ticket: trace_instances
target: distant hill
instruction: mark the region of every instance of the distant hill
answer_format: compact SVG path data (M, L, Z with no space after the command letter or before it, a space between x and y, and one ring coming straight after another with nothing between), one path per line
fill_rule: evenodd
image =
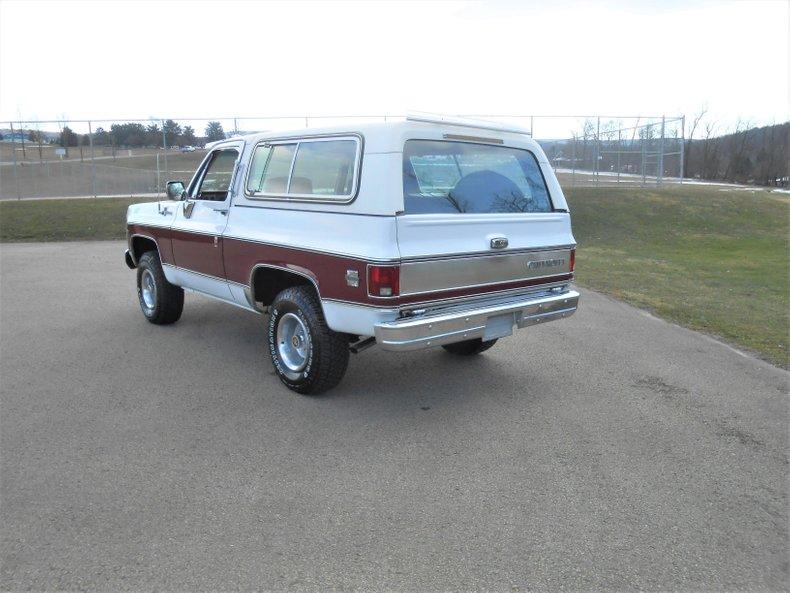
M620 140L601 133L600 141L596 141L595 131L579 134L573 139L548 139L539 141L553 167L590 171L642 173L652 177L658 173L659 153L664 152L663 177L677 177L680 173L680 153L682 147L684 154L683 163L684 177L704 180L783 187L790 185L790 121L780 124L752 128L724 135L687 140L681 148L681 138L674 136L664 138L663 142L654 135L642 135ZM705 133L712 132L710 127Z
M694 140L685 144L686 177L710 180L784 187L790 184L790 121L780 124L753 128L721 136Z

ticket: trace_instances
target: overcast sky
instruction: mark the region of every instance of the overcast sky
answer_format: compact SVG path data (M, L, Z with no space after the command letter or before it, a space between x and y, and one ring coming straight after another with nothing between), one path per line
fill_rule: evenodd
M403 113L409 109L446 113L583 115L691 114L705 103L716 117L732 121L741 116L759 124L787 120L790 100L790 13L788 1L700 2L667 0L620 2L353 3L153 2L21 2L2 0L0 7L0 119L188 117Z

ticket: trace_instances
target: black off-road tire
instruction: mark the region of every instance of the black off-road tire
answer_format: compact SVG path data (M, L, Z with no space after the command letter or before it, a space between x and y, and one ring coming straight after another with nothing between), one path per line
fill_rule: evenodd
M137 292L141 310L148 321L158 325L172 324L178 320L182 314L184 302L184 292L182 288L169 283L165 277L157 251L147 251L139 259L137 269ZM154 290L152 306L148 306L144 297L143 282L147 281L148 276L153 282ZM150 301L150 290L148 293Z
M447 344L442 346L446 351L455 355L469 356L481 353L493 347L497 341L496 339L485 341L479 338L455 343Z
M349 347L348 336L333 331L327 326L318 297L309 286L296 286L284 290L278 294L271 306L268 324L268 338L269 352L277 375L281 382L291 390L304 395L315 395L323 393L338 385L342 379L347 368L349 359ZM288 360L282 355L278 338L278 329L281 323L285 323L280 336L280 342L287 347L284 337L288 324L298 327L297 334L306 332L309 336L309 348L304 349L305 355L295 354L296 361L302 360L304 365L302 369L294 370L288 366Z

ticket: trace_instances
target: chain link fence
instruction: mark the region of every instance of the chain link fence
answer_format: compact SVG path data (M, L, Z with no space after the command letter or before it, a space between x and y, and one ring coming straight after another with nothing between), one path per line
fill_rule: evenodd
M174 119L41 121L0 122L0 199L121 196L162 197L166 181L173 179L188 180L206 154L205 143L246 133L393 121L405 117L394 115L349 116ZM666 117L479 115L464 116L517 125L529 130L545 151L564 187L622 184L653 185L683 182L684 117Z

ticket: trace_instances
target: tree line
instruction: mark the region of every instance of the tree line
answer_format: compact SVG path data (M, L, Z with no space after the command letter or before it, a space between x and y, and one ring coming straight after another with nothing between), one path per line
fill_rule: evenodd
M662 171L662 177L679 177L682 168L684 177L702 180L784 187L790 184L790 122L754 128L744 121L737 121L734 131L725 134L715 121L705 120L706 111L702 110L688 122L685 138L681 136L679 124L666 128L662 138L660 122L622 128L618 120L596 122L589 120L584 122L579 132L574 132L571 139L539 141L555 168L628 174L645 175L652 178Z
M189 145L194 146L203 146L209 142L225 139L226 134L220 122L212 121L208 123L203 136L197 136L192 126L182 126L173 120L169 119L164 121L161 127L156 123L152 123L146 126L140 123L132 123L114 124L107 130L99 126L94 133L93 142L94 146L113 146L123 148L150 147L160 148L164 147L166 142L168 147ZM63 128L57 143L62 146L78 146L78 140L77 135L67 126ZM89 143L88 135L83 135L83 145Z
M702 129L703 137L695 140L694 136L699 126L699 121L692 123L693 127L686 143L684 156L686 176L706 180L753 184L784 187L790 184L790 122L760 127L749 127L746 123L738 122L734 132L723 135L717 135L715 122L704 122Z
M112 124L109 129L98 127L93 133L93 146L112 146L118 148L131 148L148 147L163 148L166 141L168 147L189 145L203 147L206 143L224 139L227 137L221 123L217 121L208 122L202 136L198 136L192 126L182 126L173 120L169 119L163 122L161 127L156 121L148 125L137 123ZM36 130L22 130L14 135L20 134L30 142L36 144L54 144L65 148L90 145L89 135L76 133L68 126L64 126L56 138L48 140L45 134Z

